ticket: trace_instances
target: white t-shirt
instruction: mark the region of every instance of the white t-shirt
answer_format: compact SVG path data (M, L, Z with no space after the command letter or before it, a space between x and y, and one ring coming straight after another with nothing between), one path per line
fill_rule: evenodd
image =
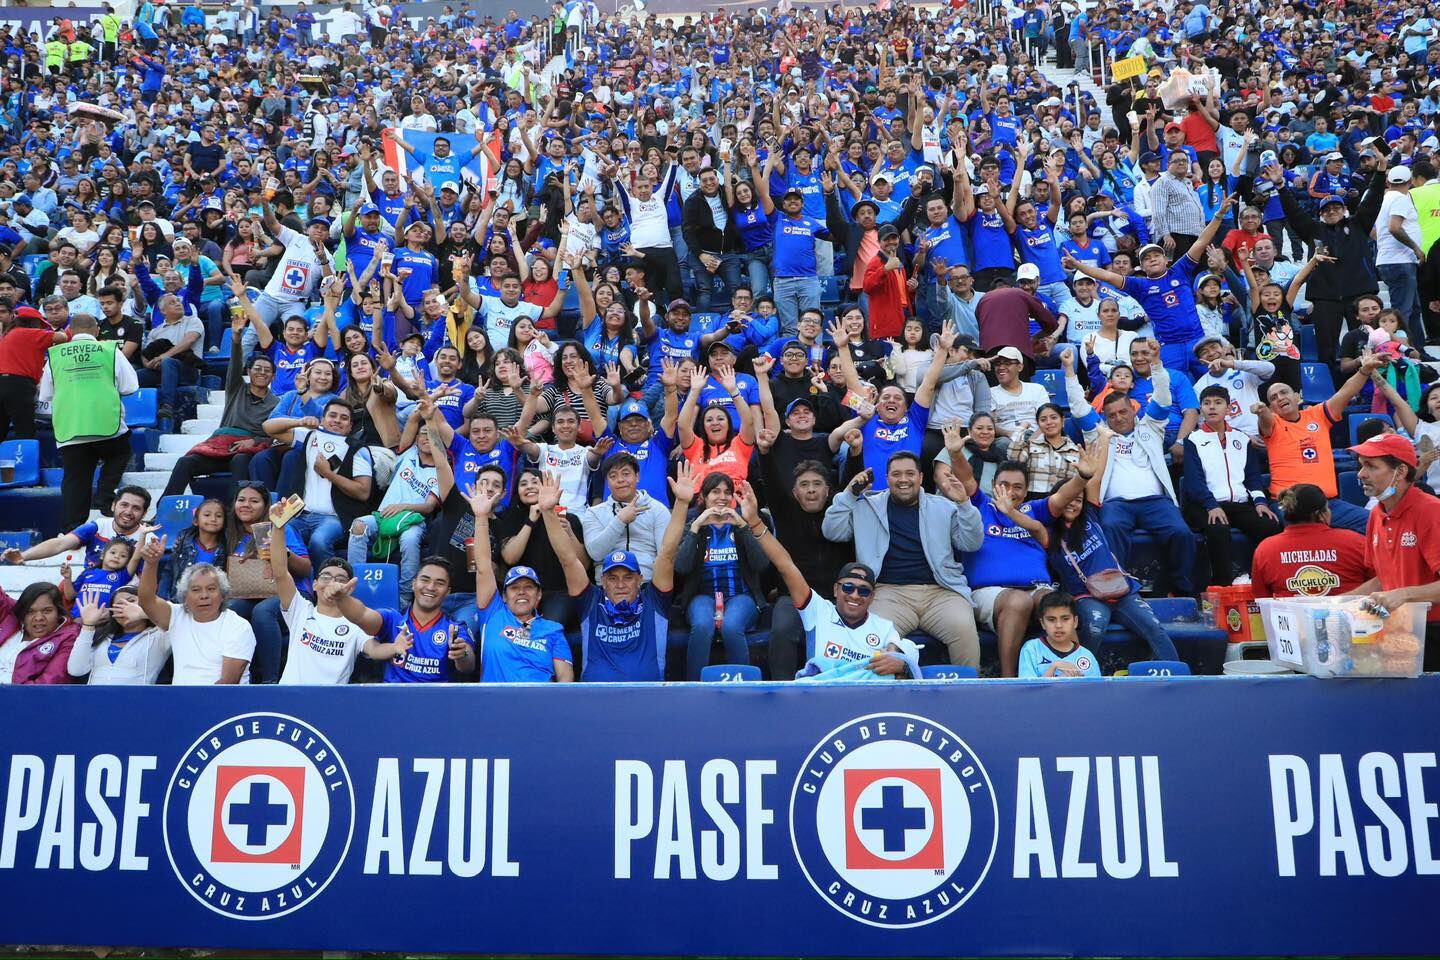
M868 661L874 654L884 651L891 642L899 644L900 638L892 622L872 613L859 626L851 627L842 620L832 602L812 591L807 605L798 611L803 626L814 638L813 659L834 664L842 664Z
M334 617L320 614L313 603L297 592L288 607L281 610L290 633L286 666L279 680L279 684L324 685L343 685L349 681L358 652L368 638L361 627L342 617Z
M1116 434L1112 437L1110 454L1111 474L1107 489L1106 500L1134 500L1146 497L1164 495L1165 491L1150 466L1147 452L1139 442L1139 428L1127 435Z
M1040 405L1051 400L1049 392L1042 385L1026 382L1021 384L1020 392L1015 394L1000 386L991 389L992 415L998 427L1013 432L1027 426L1035 426L1036 411Z
M294 432L294 443L304 447L305 479L304 499L306 512L332 516L336 514L333 504L333 483L315 472L313 466L319 456L329 459L336 469L347 454L346 438L324 431L297 427ZM373 463L368 449L360 448L353 461L352 480L373 476Z
M170 603L171 613L168 635L173 655L173 685L213 685L221 679L224 659L229 658L251 662L256 643L251 624L231 610L225 610L215 622L197 623L182 604ZM239 678L242 684L250 682L247 670Z
M1089 335L1098 333L1102 327L1098 313L1100 300L1095 298L1088 306L1083 305L1076 299L1072 297L1059 306L1059 313L1066 318L1064 338L1069 342L1083 342Z
M511 329L516 321L524 316L538 322L544 310L538 305L521 300L513 306L506 305L500 297L484 296L481 302L481 314L488 341L499 349L508 343Z
M310 298L323 273L321 261L317 257L310 237L282 225L278 233L278 238L285 248L278 266L264 290L267 295L282 302L302 302Z
M1403 217L1403 230L1418 247L1422 243L1417 210L1409 194L1391 190L1386 193L1374 228L1377 244L1376 265L1413 264L1418 262L1415 253L1390 234L1390 220L1393 215Z
M556 444L540 443L539 455L535 462L542 471L554 474L561 484L562 490L561 505L570 510L581 510L588 506L586 496L589 474L587 447L577 444L566 450Z

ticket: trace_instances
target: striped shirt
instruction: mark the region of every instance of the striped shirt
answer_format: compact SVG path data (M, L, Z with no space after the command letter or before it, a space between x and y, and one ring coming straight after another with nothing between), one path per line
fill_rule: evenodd
M1152 232L1157 238L1163 238L1167 234L1197 236L1202 233L1206 225L1202 205L1198 194L1190 181L1177 178L1167 172L1156 180L1151 189L1150 201Z

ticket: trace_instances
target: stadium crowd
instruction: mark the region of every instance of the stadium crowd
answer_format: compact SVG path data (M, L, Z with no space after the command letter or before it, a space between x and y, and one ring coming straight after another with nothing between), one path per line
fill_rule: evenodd
M990 15L973 5L760 10L664 19L572 1L545 17L482 17L463 5L422 21L368 0L323 13L236 4L218 12L141 0L132 16L55 21L40 35L0 29L6 57L0 195L0 432L13 440L52 430L63 466L64 530L3 560L23 565L82 550L84 560L0 603L0 682L297 683L665 679L669 627L686 624L684 678L713 662L750 663L747 637L768 621L770 678L877 680L918 676L920 632L954 665L978 665L981 631L995 635L1001 676L1099 675L1097 649L1112 618L1166 660L1177 651L1128 570L1141 543L1163 558L1152 596L1251 582L1257 596L1294 594L1301 567L1328 592L1373 594L1383 604L1440 599L1436 373L1424 350L1440 338L1440 255L1424 246L1414 192L1436 181L1440 150L1440 22L1424 7L1026 2ZM207 371L223 374L223 416L172 468L166 496L225 481L175 538L159 535L151 490L121 484L133 453L120 396L156 387L160 423L177 432ZM356 598L356 564L398 563L399 607L374 609ZM1073 79L1097 65L1141 56L1143 71L1091 98ZM1354 472L1360 496L1342 497L1340 474Z

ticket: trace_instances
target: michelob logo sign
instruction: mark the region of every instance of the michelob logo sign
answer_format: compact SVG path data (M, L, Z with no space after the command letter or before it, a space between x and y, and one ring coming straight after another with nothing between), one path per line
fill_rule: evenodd
M1313 597L1327 596L1340 585L1340 578L1334 573L1316 565L1305 565L1297 570L1286 582L1287 588L1293 593L1300 596Z

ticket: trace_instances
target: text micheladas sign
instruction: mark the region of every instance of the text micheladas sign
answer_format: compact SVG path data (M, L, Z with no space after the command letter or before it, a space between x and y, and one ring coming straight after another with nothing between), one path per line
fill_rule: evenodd
M0 691L0 882L7 891L1 942L511 953L797 955L1116 955L1422 953L1435 947L1425 908L1440 890L1440 776L1435 769L1440 680L1203 679L921 683L824 688L770 685L261 688L6 688Z

